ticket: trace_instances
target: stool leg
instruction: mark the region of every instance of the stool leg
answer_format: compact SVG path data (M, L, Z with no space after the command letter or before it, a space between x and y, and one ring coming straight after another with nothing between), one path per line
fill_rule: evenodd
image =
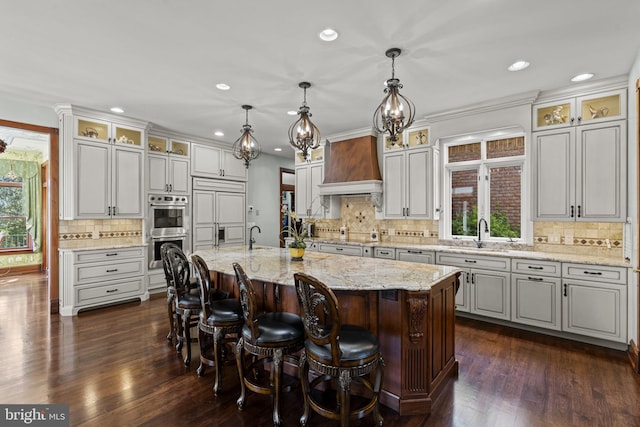
M274 426L281 426L280 411L280 397L282 385L283 377L282 367L283 357L283 353L282 349L275 349L273 356L274 386L275 392L274 397L273 420Z
M170 344L173 343L173 340L175 333L174 314L175 316L174 303L174 296L168 292L167 299L167 305L170 328L167 338Z
M183 314L184 335L187 346L187 355L185 358L184 363L187 368L190 365L191 357L191 342L190 329L190 325L191 309L184 309Z
M236 345L236 359L239 377L240 387L241 390L240 395L237 401L237 405L240 410L242 410L244 405L246 394L246 389L244 379L244 358L243 351L244 353L243 344L244 341L242 337L240 337Z
M199 339L198 337L200 348L200 353L201 355L199 367L197 368L196 372L199 377L204 376L206 369L206 365L203 361L203 357L207 354L208 347L211 345L209 337L201 328L199 324Z
M213 390L216 395L221 391L222 387L222 371L221 366L222 362L221 351L221 342L224 343L223 339L222 328L215 328L213 338L214 365L215 374L214 385Z
M309 417L309 412L310 408L309 401L309 397L310 389L308 376L309 374L309 366L307 362L307 357L305 352L303 351L300 357L299 364L299 373L303 397L303 413L300 419L300 423L302 427L306 427Z
M175 317L176 327L176 338L177 342L176 347L176 352L181 353L183 345L183 332L184 328L183 321L183 317L181 312L176 306L176 313Z
M383 418L379 412L379 397L381 389L383 378L384 362L381 358L376 367L375 382L373 391L374 393L374 397L376 400L376 404L374 409L373 414L374 421L377 426L382 427L383 425Z
M348 370L340 371L339 384L339 401L341 402L340 409L340 421L341 427L348 427L349 423L350 411L350 388L351 378L350 374Z

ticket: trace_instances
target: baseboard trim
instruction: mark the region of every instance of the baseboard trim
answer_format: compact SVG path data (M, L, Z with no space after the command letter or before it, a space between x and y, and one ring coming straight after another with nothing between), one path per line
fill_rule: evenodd
M640 354L639 349L635 342L632 339L629 344L628 351L627 351L629 359L635 373L640 374Z
M59 312L59 299L51 299L50 302L50 314L58 314Z
M37 272L42 272L42 264L33 264L31 265L27 265L5 268L0 268L0 275L16 275L27 274Z

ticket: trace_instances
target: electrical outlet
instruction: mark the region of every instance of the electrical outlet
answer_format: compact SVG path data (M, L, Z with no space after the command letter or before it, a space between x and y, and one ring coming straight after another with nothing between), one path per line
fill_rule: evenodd
M388 235L391 236L395 236L396 232L395 229L390 228L389 230L388 228Z
M423 237L430 237L430 230L428 229L424 229L423 232Z
M564 244L567 245L573 245L574 236L573 233L571 233L565 232L564 237Z
M555 244L560 244L560 235L556 234L552 234L548 236L548 243Z

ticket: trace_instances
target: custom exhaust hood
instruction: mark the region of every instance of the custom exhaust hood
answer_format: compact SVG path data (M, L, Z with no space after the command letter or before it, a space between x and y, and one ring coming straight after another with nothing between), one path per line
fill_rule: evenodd
M377 154L377 140L375 136L368 135L360 137L328 143L325 147L325 171L324 182L318 186L320 196L345 195L370 195L371 199L377 210L381 210L383 189Z

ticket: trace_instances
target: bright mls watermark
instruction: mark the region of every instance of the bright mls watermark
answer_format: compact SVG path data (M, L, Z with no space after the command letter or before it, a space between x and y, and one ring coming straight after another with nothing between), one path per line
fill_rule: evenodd
M69 418L69 404L57 404L39 405L27 404L21 405L17 404L11 405L4 405L0 404L0 426L18 426L22 425L37 426L67 427L70 425Z

